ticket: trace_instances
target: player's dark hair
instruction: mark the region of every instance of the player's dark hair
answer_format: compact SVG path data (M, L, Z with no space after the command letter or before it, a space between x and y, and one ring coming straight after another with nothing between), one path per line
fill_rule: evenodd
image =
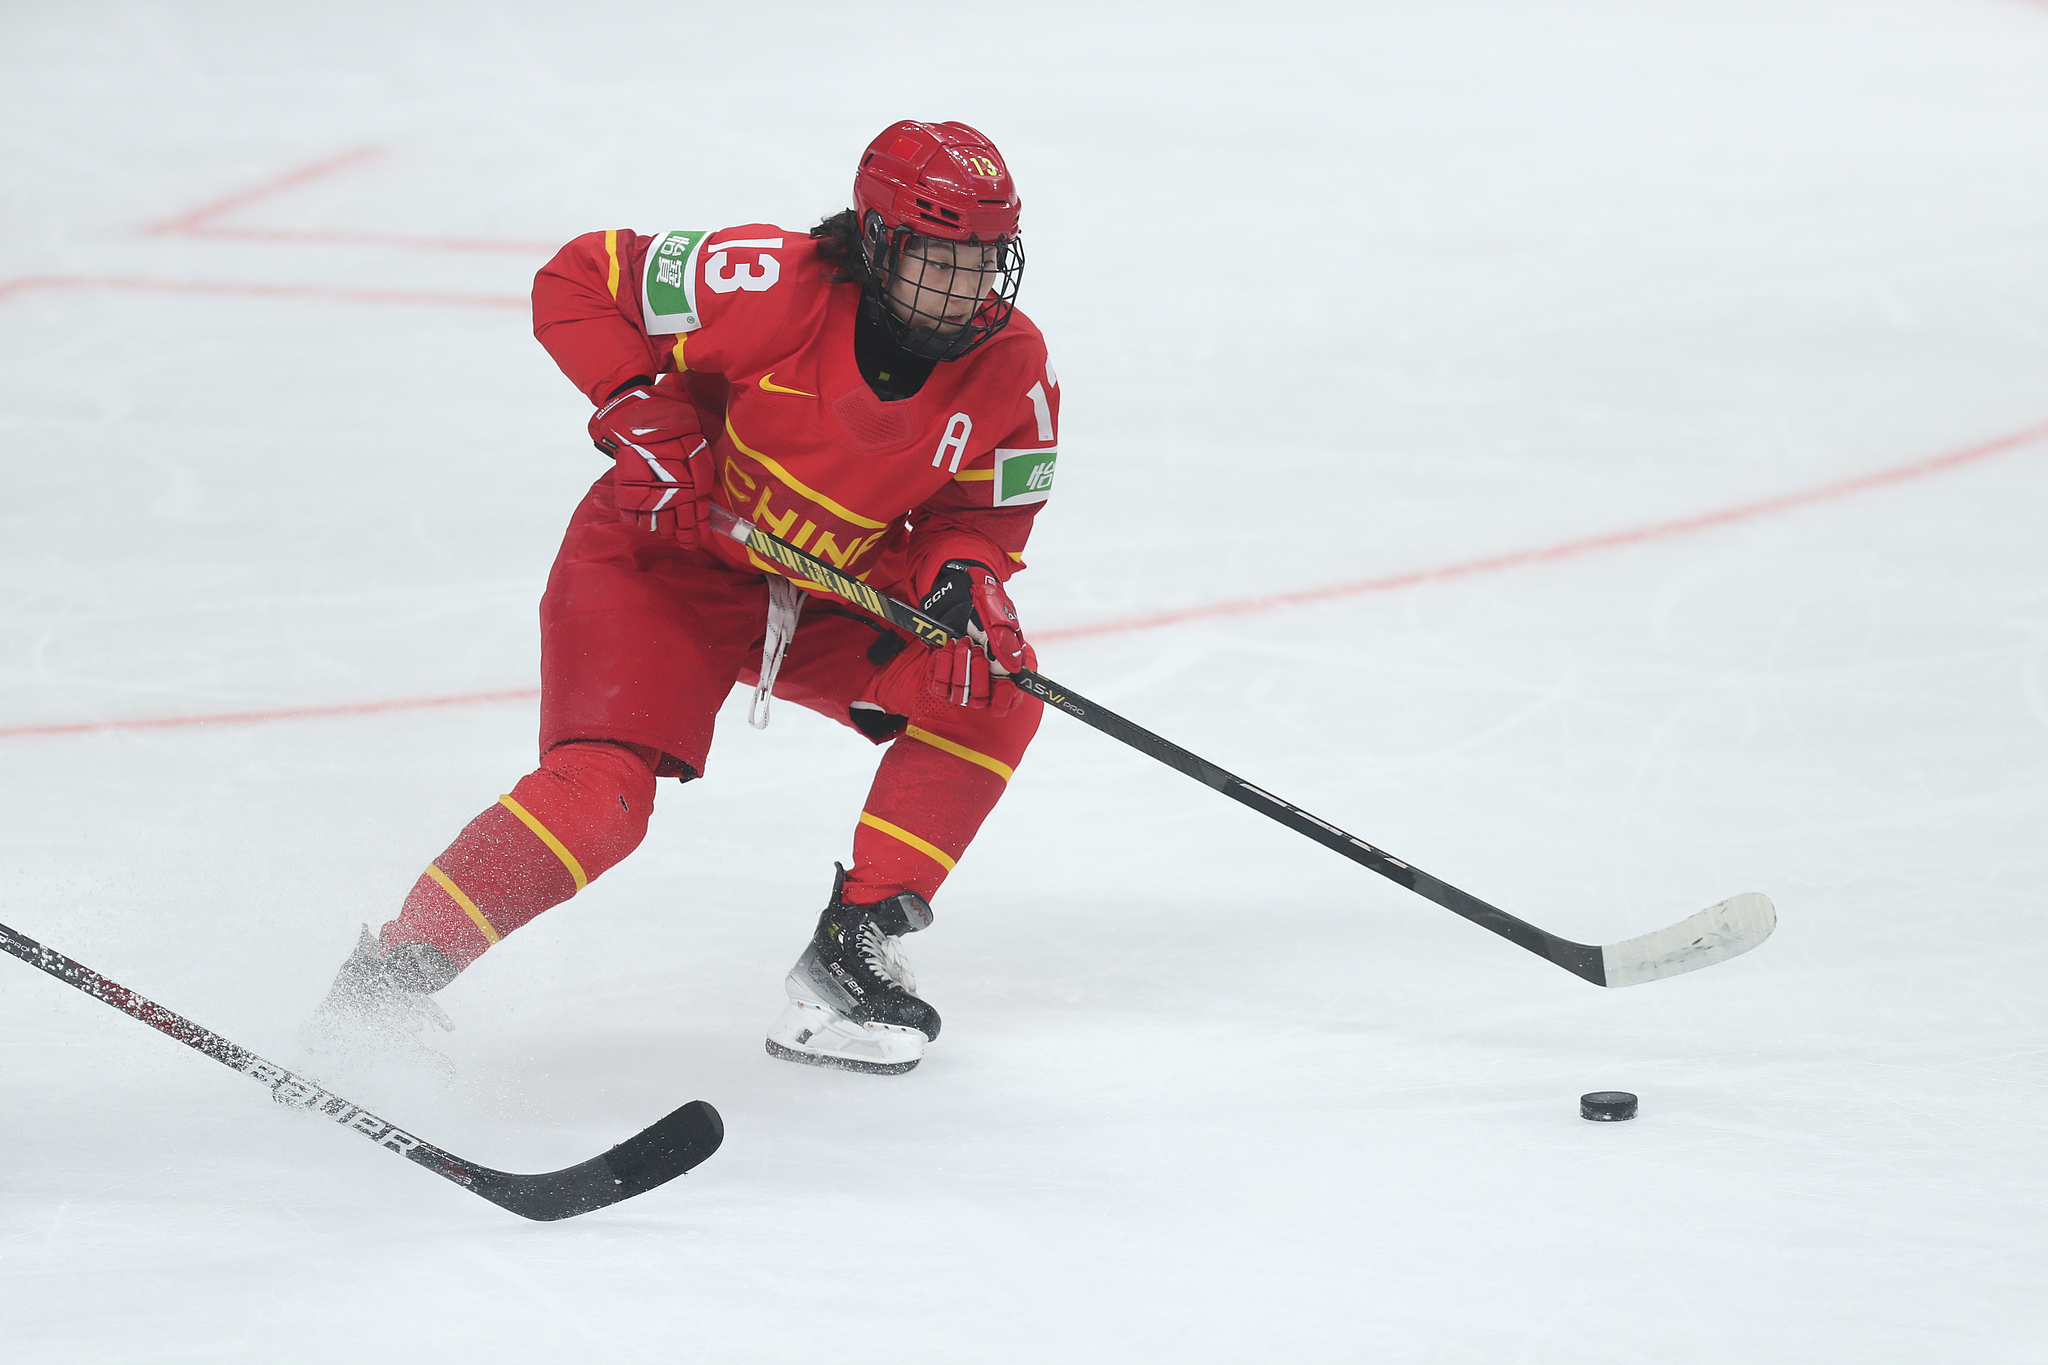
M835 283L870 284L870 277L861 246L857 214L850 208L827 217L810 230L809 236L816 241L818 258L828 269L828 278Z

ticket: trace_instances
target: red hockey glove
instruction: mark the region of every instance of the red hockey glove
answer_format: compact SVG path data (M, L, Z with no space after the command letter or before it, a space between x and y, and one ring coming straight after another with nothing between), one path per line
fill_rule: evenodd
M928 692L955 704L975 708L986 707L1001 716L1015 707L1021 695L1015 687L995 683L1020 669L1035 668L1035 654L1023 639L1014 607L994 573L976 561L948 561L937 576L919 608L962 638L931 652Z
M619 517L649 531L670 533L686 547L699 544L701 524L708 515L709 472L702 457L708 449L695 408L686 399L646 384L637 384L614 397L594 414L587 428L596 447L615 458L613 486Z

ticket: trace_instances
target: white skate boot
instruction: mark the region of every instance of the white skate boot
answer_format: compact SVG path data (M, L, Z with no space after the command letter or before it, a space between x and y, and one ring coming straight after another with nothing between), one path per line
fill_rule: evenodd
M431 996L454 979L458 970L438 951L426 944L404 945L388 955L365 925L353 955L341 966L330 992L301 1030L301 1041L315 1066L331 1071L375 1060L402 1062L422 1069L444 1081L453 1079L454 1066L448 1057L426 1043L422 1036L428 1025L450 1032L455 1026Z
M813 939L784 980L790 1003L768 1032L766 1051L785 1060L878 1074L901 1074L919 1065L926 1042L939 1036L939 1013L915 995L916 983L903 954L900 936L929 926L933 912L921 896L907 892L871 906L851 906L840 899L846 872L837 866L833 893Z

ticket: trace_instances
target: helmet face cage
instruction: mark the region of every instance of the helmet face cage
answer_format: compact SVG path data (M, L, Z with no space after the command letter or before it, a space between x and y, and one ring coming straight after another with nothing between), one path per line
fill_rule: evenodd
M869 279L866 289L868 309L892 341L912 354L940 361L959 359L1006 327L1013 313L1025 261L1020 239L1014 234L982 242L972 236L962 240L923 236L905 226L889 227L880 212L869 210L861 225L861 244Z

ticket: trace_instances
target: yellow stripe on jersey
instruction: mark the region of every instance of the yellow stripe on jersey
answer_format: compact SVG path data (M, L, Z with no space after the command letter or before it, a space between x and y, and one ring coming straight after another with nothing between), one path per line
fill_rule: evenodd
M901 841L932 859L950 873L956 866L956 861L927 841L899 827L863 811L858 823L867 825Z
M846 508L835 501L799 481L777 462L764 454L749 447L739 436L728 414L726 429L736 448L744 454L758 461L787 486L796 492L853 524L870 529L884 529L888 523L865 517Z
M939 749L995 773L1007 783L1014 776L1014 769L989 756L970 749L912 724L904 732L906 737Z
M953 476L956 481L968 482L977 481L993 481L996 471L992 468L985 469L970 469L964 470Z
M488 943L494 945L502 939L471 899L436 865L430 863L425 872L467 913Z
M500 796L500 803L508 809L528 827L554 854L570 873L579 892L587 887L588 880L578 861L571 853L545 826L510 795Z
M605 243L609 261L608 288L610 297L616 301L621 271L617 251L617 229L606 230Z
M678 335L672 351L678 372L687 371L688 366L685 356L685 349L686 335Z

